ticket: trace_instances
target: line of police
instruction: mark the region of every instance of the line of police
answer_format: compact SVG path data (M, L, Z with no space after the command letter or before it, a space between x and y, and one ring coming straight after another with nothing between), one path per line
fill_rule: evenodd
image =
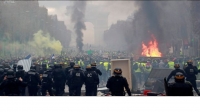
M3 95L8 96L23 96L27 95L25 94L26 86L28 89L28 95L31 96L36 96L40 95L45 96L62 96L64 93L65 88L65 84L68 85L69 89L69 96L80 96L81 94L81 89L83 85L84 84L85 84L86 96L97 96L97 87L99 83L99 75L103 75L102 74L100 70L96 68L96 63L91 64L91 66L87 66L85 71L83 71L79 65L75 65L75 63L74 62L70 62L70 66L63 70L61 64L55 64L54 66L50 65L48 69L47 69L45 64L42 65L43 68L39 71L39 74L36 70L36 66L35 65L31 65L30 69L27 73L23 70L23 66L19 65L17 67L16 63L13 67L13 69L5 68L2 66L0 66L1 81L0 86L0 93L3 97ZM121 69L115 69L113 73L114 73L114 76L113 76L108 79L107 86L113 96L123 96L125 95L124 88L126 88L126 90L129 96L131 96L131 93L126 78L122 77L122 73Z
M172 83L168 85L168 95L171 96L193 96L193 87L196 92L198 96L199 94L200 96L200 93L198 89L197 90L196 80L196 76L198 73L198 69L195 65L194 67L193 64L192 60L189 60L187 63L187 65L183 67L185 69L180 69L180 65L179 64L175 64L174 66L175 70L173 70L167 78L166 81L167 84L172 76L173 77L175 78L175 83ZM185 81L186 78L186 83Z

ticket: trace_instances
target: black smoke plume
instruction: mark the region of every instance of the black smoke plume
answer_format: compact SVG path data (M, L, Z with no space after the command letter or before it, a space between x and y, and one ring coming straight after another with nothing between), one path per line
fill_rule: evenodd
M72 14L71 18L73 23L74 21L75 26L74 24L74 29L77 37L76 40L77 46L80 52L81 50L82 52L83 42L83 34L82 30L86 30L86 27L84 22L85 12L86 6L86 2L84 1L79 1L77 2L75 1L72 7Z

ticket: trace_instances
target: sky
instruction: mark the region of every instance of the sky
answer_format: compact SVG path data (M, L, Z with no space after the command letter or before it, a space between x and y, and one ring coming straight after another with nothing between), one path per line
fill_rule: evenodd
M114 24L119 20L126 20L128 16L129 16L135 13L138 9L138 7L136 6L134 1L87 1L86 11L88 11L87 8L89 6L94 6L96 10L97 9L102 12L109 13L108 20L108 28L113 24ZM69 30L73 31L73 25L71 21L71 17L70 14L67 14L67 6L71 6L73 3L73 1L39 1L39 5L42 6L46 7L48 10L48 14L50 15L54 15L56 14L58 18L58 20L64 21L68 29L71 29ZM83 40L84 44L94 44L94 25L91 23L90 22L86 22L86 29L87 30L83 31L84 35ZM72 39L72 40L71 44L74 45L75 43L75 39ZM75 33L71 36L74 38L75 37ZM92 8L91 10L93 10ZM94 18L95 20L95 17Z

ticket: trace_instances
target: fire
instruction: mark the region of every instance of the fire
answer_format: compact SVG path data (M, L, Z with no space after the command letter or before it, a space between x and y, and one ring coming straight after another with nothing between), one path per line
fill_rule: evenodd
M152 33L151 37L153 38L153 41L151 41L147 44L149 45L145 45L142 41L142 55L141 53L142 56L153 57L161 57L162 55L161 51L160 53L158 47L158 42L156 40L154 35Z

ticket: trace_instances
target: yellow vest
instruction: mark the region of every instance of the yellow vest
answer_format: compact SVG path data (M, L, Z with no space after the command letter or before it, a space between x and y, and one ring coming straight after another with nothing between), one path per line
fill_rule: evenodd
M104 66L107 71L108 69L108 65L109 63L108 62L104 62Z
M169 68L172 69L174 68L174 62L173 61L169 61L168 64L169 64Z

